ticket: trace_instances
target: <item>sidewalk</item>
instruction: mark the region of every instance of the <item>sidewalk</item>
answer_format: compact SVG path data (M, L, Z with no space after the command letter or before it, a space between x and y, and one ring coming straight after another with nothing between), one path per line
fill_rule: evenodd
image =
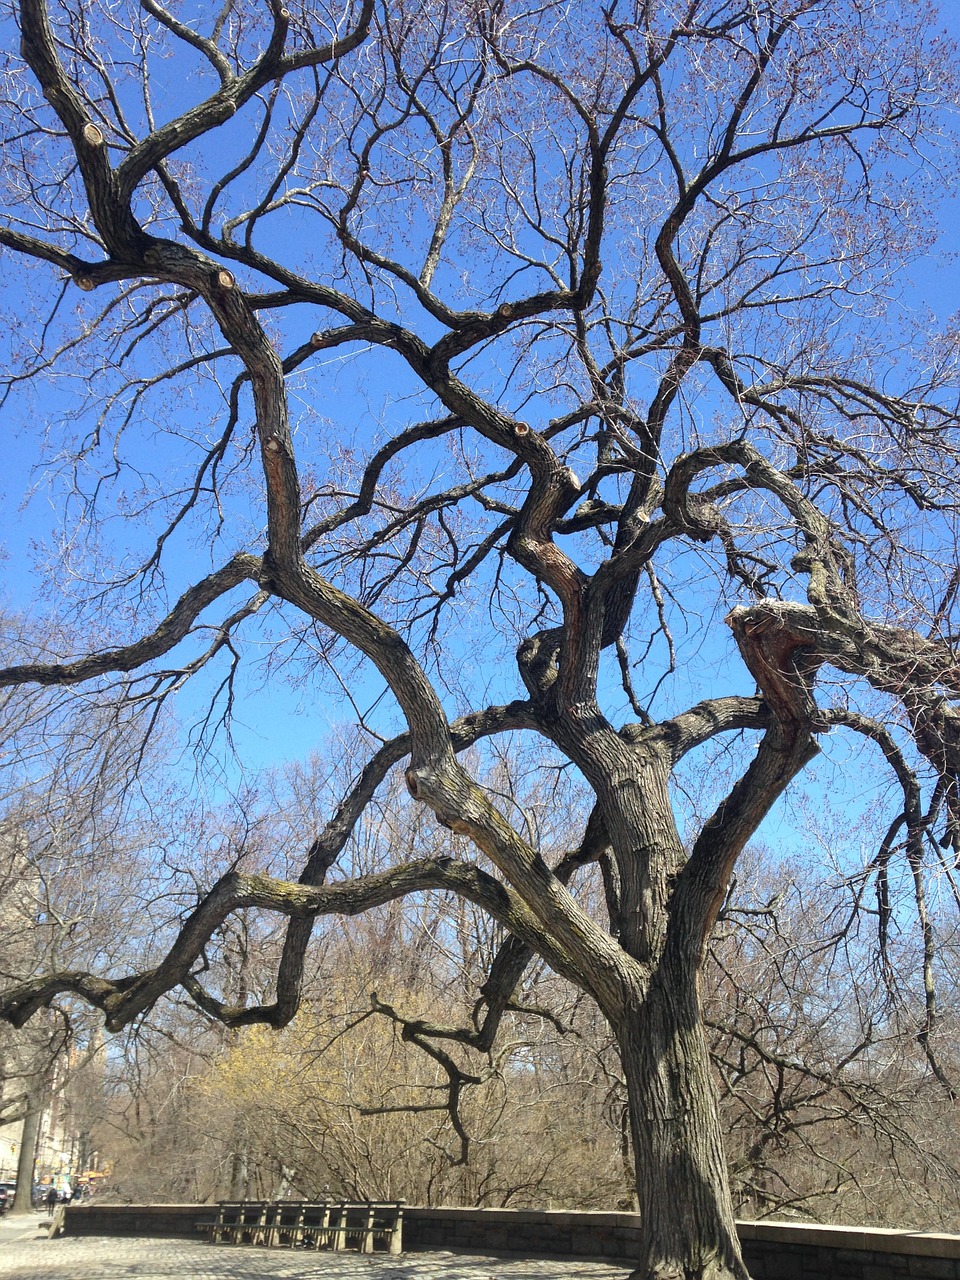
M51 1221L50 1212L45 1211L32 1211L28 1214L12 1215L8 1212L0 1215L0 1259L2 1259L8 1247L18 1242L39 1238L44 1240Z
M49 1241L43 1226L49 1219L37 1214L32 1222L20 1219L13 1225L0 1219L0 1276L5 1280L136 1280L387 1280L626 1280L628 1272L624 1267L581 1261L550 1261L434 1252L394 1256L384 1253L369 1255L236 1246L216 1246L192 1241L136 1238L64 1237Z

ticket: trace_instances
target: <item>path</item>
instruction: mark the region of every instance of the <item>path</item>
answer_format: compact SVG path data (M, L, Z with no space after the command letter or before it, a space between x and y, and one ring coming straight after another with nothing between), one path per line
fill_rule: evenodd
M399 1256L317 1253L311 1251L210 1245L203 1242L135 1238L63 1237L50 1241L41 1227L42 1218L13 1219L0 1217L0 1276L5 1280L260 1280L265 1277L274 1280L626 1280L627 1270L620 1266L574 1260L551 1261L435 1252Z

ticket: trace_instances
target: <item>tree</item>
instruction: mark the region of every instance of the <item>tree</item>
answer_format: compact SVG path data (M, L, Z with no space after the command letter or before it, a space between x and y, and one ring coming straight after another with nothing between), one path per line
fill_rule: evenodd
M15 1213L29 1213L41 1140L41 1121L44 1111L51 1117L49 1131L52 1137L58 1127L52 1120L79 1055L76 1044L83 1036L82 1018L72 1019L63 1010L53 1010L17 1031L6 1025L0 1043L0 1125L17 1125L16 1191L9 1209ZM2 980L7 987L53 968L51 952L62 939L59 924L50 926L49 903L41 870L27 855L28 845L22 825L0 821L0 922L3 928Z
M875 924L851 910L858 885L815 882L809 866L781 865L770 851L751 851L738 865L736 890L724 908L713 939L704 989L705 1019L721 1089L721 1112L735 1207L741 1217L807 1217L811 1220L929 1230L955 1229L960 1178L953 1135L954 1114L917 1041L917 1026L903 1002L890 998L888 974L875 964ZM956 1007L948 993L939 1014L940 1068L955 1079ZM893 942L900 978L909 974L914 939L908 935Z
M99 966L121 969L142 960L157 908L143 893L141 867L163 847L163 833L172 823L185 830L183 813L176 813L177 792L153 787L160 773L153 766L163 736L145 745L129 709L117 704L93 705L79 690L38 687L27 701L6 689L0 701L0 755L3 781L0 800L0 988L12 988L58 970ZM6 1023L0 1030L0 1127L8 1125L18 1147L15 1211L29 1213L35 1172L62 1172L68 1151L75 1170L87 1168L91 1121L102 1109L103 1035L99 1009L63 1001L17 1030ZM0 660L5 666L24 652L37 653L51 637L13 614L0 615ZM136 797L130 783L136 770Z
M923 934L924 1045L930 1069L953 1091L936 1054L935 940L924 894L931 865L947 876L960 845L957 589L956 333L909 328L895 290L950 163L943 110L955 98L950 51L920 0L644 0L621 6L488 3L227 4L214 20L153 0L101 10L75 1L19 0L20 55L6 64L3 227L6 261L39 309L29 340L11 326L10 405L54 375L31 412L51 422L44 468L62 515L63 640L3 670L4 687L77 686L139 710L147 730L186 682L210 679L216 696L201 728L215 728L248 693L240 659L268 642L274 683L290 658L313 699L326 669L346 692L376 746L291 873L250 872L225 849L222 875L198 891L155 959L119 978L91 970L53 971L3 993L0 1010L16 1025L63 995L89 1002L118 1030L176 986L228 1026L288 1022L298 1007L310 928L320 914L354 914L413 892L450 891L481 907L505 932L469 1027L406 1020L403 1031L444 1059L443 1041L486 1048L532 954L597 1000L622 1056L643 1225L636 1277L742 1277L698 987L708 940L741 850L833 730L867 741L900 790L865 877L878 885L879 950L890 961L891 890L904 866ZM460 757L466 748L521 731L539 735L587 781L593 806L577 847L550 853L532 821L480 783ZM337 862L391 767L404 762L408 795L450 832L448 851L370 871ZM207 954L224 922L241 910L289 917L273 995L260 1002L219 990ZM706 766L713 811L695 825L676 781ZM601 875L608 912L587 912L571 885L584 866ZM402 722L393 737L377 704L385 691Z

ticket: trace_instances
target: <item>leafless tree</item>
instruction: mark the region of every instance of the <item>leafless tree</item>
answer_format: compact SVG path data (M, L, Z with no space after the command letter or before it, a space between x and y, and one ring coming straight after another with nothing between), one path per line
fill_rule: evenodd
M714 936L706 979L705 1006L711 1049L721 1085L721 1108L736 1209L740 1217L806 1217L812 1220L939 1230L954 1229L960 1204L960 1174L952 1134L955 1113L924 1056L908 1006L889 990L889 974L877 963L875 920L856 911L857 882L817 880L810 867L758 858L748 856ZM941 1031L941 1072L955 1075L955 1008L948 992ZM903 981L917 965L914 931L906 929L889 950Z
M862 885L876 885L881 953L890 939L891 889L905 866L923 932L923 1048L945 1091L954 1089L938 1058L934 933L926 899L931 866L952 883L960 836L956 336L924 334L891 308L899 268L928 232L923 219L950 163L937 167L954 60L920 0L656 0L580 5L240 2L207 21L154 0L102 8L74 0L21 0L6 11L21 40L5 66L1 245L17 291L7 403L50 423L40 459L62 517L60 640L0 671L4 688L75 687L137 707L148 729L187 680L213 678L210 730L244 697L244 649L271 644L270 680L289 656L306 679L328 669L373 735L388 721L364 710L385 691L402 724L379 742L285 879L230 862L216 881L180 878L195 903L135 972L52 971L3 992L0 1011L18 1025L64 993L91 1003L118 1030L177 987L226 1025L288 1022L300 1002L306 945L319 915L359 913L411 893L454 892L482 909L506 931L468 1027L406 1021L404 1028L458 1083L450 1045L487 1048L533 953L596 1000L620 1045L644 1230L634 1273L643 1280L743 1278L698 991L705 950L740 851L832 730L863 737L900 789ZM509 731L537 733L589 784L594 806L574 849L544 850L533 823L477 780L460 753ZM408 793L450 832L447 852L369 871L333 870L391 767L404 762ZM272 995L263 1003L219 989L204 956L211 939L240 910L290 918ZM672 783L714 739L730 740L711 813L684 842ZM586 865L603 875L607 911L594 917L570 888ZM22 293L35 301L40 319L24 332Z

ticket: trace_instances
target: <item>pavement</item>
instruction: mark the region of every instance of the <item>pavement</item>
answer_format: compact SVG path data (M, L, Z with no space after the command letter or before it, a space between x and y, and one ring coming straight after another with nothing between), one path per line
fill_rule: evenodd
M621 1266L578 1260L553 1261L444 1252L399 1255L343 1253L337 1254L246 1246L228 1246L174 1239L66 1236L51 1240L47 1237L48 1216L33 1214L19 1217L0 1216L0 1276L5 1280L282 1280L626 1280L629 1271Z

